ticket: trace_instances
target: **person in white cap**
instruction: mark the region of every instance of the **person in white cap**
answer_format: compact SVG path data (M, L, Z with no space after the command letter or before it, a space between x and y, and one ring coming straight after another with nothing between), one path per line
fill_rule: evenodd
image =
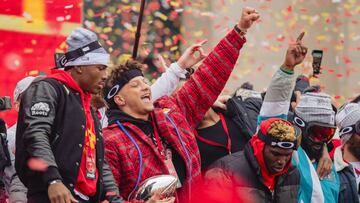
M16 130L17 124L16 123L7 130L7 134L8 148L11 161L11 165L6 167L5 166L3 179L9 203L25 203L27 200L26 195L27 189L22 183L17 175L14 167L15 159L15 142ZM13 99L13 108L18 112L21 100L21 96L30 85L36 77L31 76L27 76L19 81L16 85L14 92Z
M359 203L360 201L359 189L360 177L360 105L356 103L347 103L341 107L339 111L336 116L336 122L339 129L339 133L342 143L341 147L339 147L335 150L334 157L334 161L335 167L340 178L341 184L339 196L339 203L348 203L346 202Z
M64 66L64 70L55 70L48 76L38 81L33 82L23 95L19 110L18 125L16 135L16 151L15 168L21 180L28 189L28 202L55 203L66 202L97 203L104 200L113 203L123 202L118 195L118 189L104 156L104 147L99 120L90 105L91 95L99 93L104 86L107 75L106 69L109 62L109 55L98 41L96 34L89 30L82 28L76 28L67 39L68 49L61 61Z
M33 81L36 78L32 76L28 76L18 81L18 83L16 85L15 90L14 88L13 99L14 108L18 113L19 109L21 100L21 96L30 85ZM13 152L13 154L15 149L15 145L16 127L17 127L16 123L8 129L7 132L8 143L10 152Z

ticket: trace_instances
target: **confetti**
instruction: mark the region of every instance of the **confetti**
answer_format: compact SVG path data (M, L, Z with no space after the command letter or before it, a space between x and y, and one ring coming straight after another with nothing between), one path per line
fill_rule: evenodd
M305 43L312 49L324 49L323 70L324 77L328 76L340 80L346 77L352 77L359 76L359 70L360 62L356 57L360 52L358 28L360 11L360 3L355 0L342 1L338 0L324 2L297 0L281 5L271 0L256 0L256 8L261 14L261 20L255 24L254 29L249 30L246 47L246 51L242 52L236 71L240 73L230 78L234 79L243 80L244 75L257 82L259 90L266 88L268 77L277 69L288 43L294 43L294 36L301 31L306 31ZM174 62L184 48L200 39L210 36L214 39L212 46L218 39L231 29L238 19L233 17L234 7L247 2L240 3L234 0L220 0L210 4L209 1L197 0L192 1L163 0L159 1L147 1L143 23L139 52L139 60L146 61L148 67L146 71L149 77L157 77L162 70L152 67L152 57L161 54ZM109 50L114 61L119 61L131 55L136 29L138 14L140 6L139 1L123 0L119 1L108 1L107 4L88 1L84 1L84 26L98 32L101 43ZM321 77L316 81L330 91L335 91L323 84L328 82ZM267 57L258 57L261 51ZM65 22L68 20L65 13Z
M70 9L74 7L72 3L71 5L67 5L63 8L67 9Z

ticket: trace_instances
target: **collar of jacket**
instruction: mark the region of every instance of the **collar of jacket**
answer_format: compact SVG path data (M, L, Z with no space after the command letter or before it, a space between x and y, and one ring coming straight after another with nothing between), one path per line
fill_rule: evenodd
M342 150L341 146L335 149L334 156L334 163L336 171L339 172L343 170L345 168L350 166L349 164L344 161L343 157Z
M69 87L70 88L82 94L87 95L92 95L88 93L84 93L82 89L80 87L68 72L61 70L52 70L51 74L46 77L48 78L52 78L57 80L63 83Z
M117 119L118 120L122 123L127 122L131 123L135 125L140 129L147 135L148 135L153 132L153 125L152 127L151 117L149 117L150 119L147 121L135 118L118 109L110 109L106 112L107 118L108 116L109 125L117 124L116 123Z

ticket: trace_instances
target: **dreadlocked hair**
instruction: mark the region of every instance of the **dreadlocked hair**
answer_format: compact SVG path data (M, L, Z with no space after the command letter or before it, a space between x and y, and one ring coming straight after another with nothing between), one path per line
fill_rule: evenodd
M286 121L278 120L276 121L274 121L269 127L267 133L268 135L281 141L295 141L296 139L295 130L293 126L287 122Z
M110 75L107 79L105 83L105 87L103 89L102 93L103 99L111 89L117 82L119 80L123 77L124 77L125 73L130 70L137 69L141 71L143 68L143 64L135 60L127 60L125 63L118 65L111 69ZM114 100L112 100L108 102L108 107L111 109L116 109L117 107L116 102L115 104Z

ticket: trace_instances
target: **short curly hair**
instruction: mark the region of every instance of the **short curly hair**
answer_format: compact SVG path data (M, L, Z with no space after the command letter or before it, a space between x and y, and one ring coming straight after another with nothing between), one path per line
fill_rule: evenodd
M102 92L102 96L105 97L115 84L123 77L124 77L125 73L126 72L130 70L136 69L142 71L143 67L143 64L138 61L134 60L128 60L123 64L117 65L113 68L111 70L110 75L107 79L105 83L105 87L104 87ZM110 102L109 100L107 104L109 108L117 108L117 106L114 101L113 98Z
M285 121L279 120L275 121L268 127L267 133L268 135L281 141L295 141L296 139L296 135L294 127L292 125Z

